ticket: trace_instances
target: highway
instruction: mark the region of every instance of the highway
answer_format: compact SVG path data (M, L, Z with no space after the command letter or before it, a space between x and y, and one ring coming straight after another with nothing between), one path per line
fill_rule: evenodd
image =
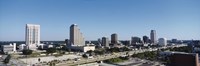
M83 64L91 62L100 61L109 59L114 58L115 58L126 55L128 52L128 55L137 54L137 53L141 53L149 51L157 51L159 49L164 49L172 47L176 47L174 46L170 46L166 47L162 47L151 49L145 49L135 50L123 52L114 53L102 55L93 56L95 57L91 59L83 58L80 59L82 60L74 61L75 60L65 62L63 63L56 64L56 66L65 66L68 65L66 66L76 65ZM179 46L177 47L181 47L183 46Z

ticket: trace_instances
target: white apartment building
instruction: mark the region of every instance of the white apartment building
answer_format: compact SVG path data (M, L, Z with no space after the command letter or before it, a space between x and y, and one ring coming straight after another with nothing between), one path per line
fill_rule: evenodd
M37 45L41 44L40 43L40 25L30 24L26 24L26 31L25 35L26 33L25 37L26 45L28 49L35 50L37 49Z

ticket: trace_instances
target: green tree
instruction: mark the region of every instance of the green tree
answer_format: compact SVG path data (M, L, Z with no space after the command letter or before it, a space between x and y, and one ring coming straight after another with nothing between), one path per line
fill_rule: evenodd
M88 56L85 54L82 55L83 58L87 58Z
M106 60L103 62L109 63L113 63L122 62L123 60L119 58L114 58Z
M94 51L90 50L85 53L87 53L91 56L95 54Z
M94 50L94 53L98 55L102 55L106 52L103 50Z
M111 48L106 51L115 52L119 52L120 50L120 48L116 47L112 48Z
M26 49L22 51L23 55L28 55L32 54L33 51L28 49Z
M126 47L125 47L120 48L124 51L130 51L130 49Z
M49 48L46 50L47 54L50 54L51 52L51 54L56 52L56 48Z
M11 56L12 55L8 55L4 60L3 63L4 61L4 65L5 64L9 63Z
M180 48L176 47L169 50L171 51L175 51L182 52L191 53L192 52L192 48L187 46L183 47L178 47Z

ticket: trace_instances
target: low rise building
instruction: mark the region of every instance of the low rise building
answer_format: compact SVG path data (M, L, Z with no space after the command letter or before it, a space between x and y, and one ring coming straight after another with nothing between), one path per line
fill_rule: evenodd
M19 50L17 51L21 51L25 49L26 49L26 45L24 44L22 44L18 46Z
M16 52L16 43L12 43L14 44L6 45L2 45L1 49L3 50L1 51L8 54Z
M87 45L85 46L71 46L70 49L73 50L82 52L86 52L91 50L94 51L95 50L95 46L93 45Z
M199 66L199 58L197 53L175 53L171 55L170 58L170 66Z
M159 40L158 45L161 46L166 46L167 44L167 39L165 38L159 38L158 42Z

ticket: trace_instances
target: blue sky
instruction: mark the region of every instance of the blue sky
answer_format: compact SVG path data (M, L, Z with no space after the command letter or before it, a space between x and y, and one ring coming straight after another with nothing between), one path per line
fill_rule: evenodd
M157 34L157 38L164 37L168 39L176 38L179 39L195 39L200 40L200 0L0 0L0 41L25 41L25 24L39 24L41 27L41 40L63 40L69 37L69 29L70 25L74 23L78 25L86 40L95 40L104 36L110 37L111 33L117 33L120 40L129 40L132 36L136 36L141 37L145 35L149 36L151 28L152 29L156 30Z

